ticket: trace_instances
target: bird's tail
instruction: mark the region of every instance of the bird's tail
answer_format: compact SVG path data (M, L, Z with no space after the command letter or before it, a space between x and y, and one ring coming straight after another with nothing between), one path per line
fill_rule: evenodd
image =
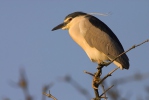
M129 69L129 59L126 54L123 54L123 55L116 59L113 63L121 69Z

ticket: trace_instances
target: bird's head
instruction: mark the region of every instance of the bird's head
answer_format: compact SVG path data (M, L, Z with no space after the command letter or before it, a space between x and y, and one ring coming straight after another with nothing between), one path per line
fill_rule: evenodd
M52 29L52 31L60 29L66 30L70 28L72 24L76 24L75 23L73 20L81 16L83 16L87 15L87 13L81 12L75 12L73 13L72 13L66 16L63 23L60 24Z

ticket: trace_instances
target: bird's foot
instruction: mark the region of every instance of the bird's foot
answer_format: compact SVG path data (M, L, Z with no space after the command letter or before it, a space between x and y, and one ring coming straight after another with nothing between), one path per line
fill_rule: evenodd
M107 66L111 63L107 62L101 62L100 64L99 62L97 69L101 69L105 66Z
M101 74L102 76L102 69L101 66L98 70L97 68L97 71L94 75L92 83L92 88L94 89L98 89L99 84L101 79L100 78Z
M98 77L94 77L92 83L92 88L94 89L98 89L99 84L98 83L100 82L100 78Z

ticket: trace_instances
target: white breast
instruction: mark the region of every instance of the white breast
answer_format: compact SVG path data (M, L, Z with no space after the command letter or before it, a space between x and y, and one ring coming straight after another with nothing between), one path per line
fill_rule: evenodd
M88 44L84 38L84 33L88 30L87 26L83 31L80 31L80 27L82 27L78 25L80 25L80 22L78 20L80 19L75 19L77 20L72 20L75 21L75 25L71 25L71 27L69 29L69 33L72 38L78 45L82 47L82 48L86 53L90 59L91 61L99 63L102 61L109 60L107 56L101 52L97 50L97 49L90 46ZM81 19L83 21L82 19L84 18Z

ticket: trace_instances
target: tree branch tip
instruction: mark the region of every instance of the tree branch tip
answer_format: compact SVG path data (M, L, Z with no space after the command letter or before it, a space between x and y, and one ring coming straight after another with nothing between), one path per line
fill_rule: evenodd
M87 73L87 71L85 70L82 72Z
M113 62L118 58L124 54L125 54L131 50L137 47L142 45L143 44L147 42L149 42L149 39L148 39L144 41L139 44L135 45L132 46L132 47L125 51L120 54L112 60L109 62L107 66L111 64Z
M83 72L92 76L93 76L95 75L89 72L85 71Z
M113 76L111 74L117 70L118 69L120 69L118 67L116 68L109 73L110 76Z
M42 94L48 97L54 99L52 100L57 100L52 94L48 94L44 92Z
M101 99L102 95L103 95L113 87L115 85L110 86L107 90L106 90L99 96Z

